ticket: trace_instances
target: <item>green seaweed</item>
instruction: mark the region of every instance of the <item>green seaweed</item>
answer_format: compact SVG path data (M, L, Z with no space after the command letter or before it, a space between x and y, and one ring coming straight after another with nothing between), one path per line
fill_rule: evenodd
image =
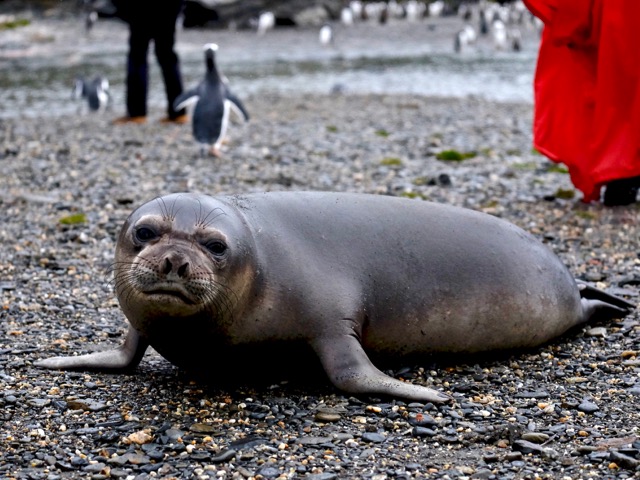
M468 152L460 152L456 150L451 149L449 150L444 150L436 154L436 159L443 161L452 161L459 162L469 158L475 157L478 153L474 151Z
M406 191L399 194L400 198L401 197L412 199L418 199L427 200L427 197L421 193L412 191Z
M338 128L334 125L327 125L326 128L327 131L333 133L337 132L338 130Z
M518 170L534 170L537 168L537 164L534 162L521 162L523 163L518 163L512 164L512 168Z
M573 199L575 196L575 190L571 189L566 189L558 188L556 192L555 193L555 197L561 199Z
M595 213L588 211L576 211L576 216L583 219L590 220L594 220L598 217Z
M414 179L412 183L416 186L422 186L429 185L430 179L427 177L418 177Z
M380 165L387 166L402 166L403 164L402 160L400 158L394 157L385 157L380 161Z
M76 213L60 218L59 223L63 225L77 225L87 223L87 216L83 213Z
M553 164L554 165L550 165L547 169L548 172L553 173L568 174L569 172L567 168L565 166Z
M385 138L389 136L390 134L387 130L383 129L379 129L375 131L375 134L381 137Z
M0 23L0 30L9 30L29 25L31 22L27 19L17 19L15 20L8 21L6 22Z

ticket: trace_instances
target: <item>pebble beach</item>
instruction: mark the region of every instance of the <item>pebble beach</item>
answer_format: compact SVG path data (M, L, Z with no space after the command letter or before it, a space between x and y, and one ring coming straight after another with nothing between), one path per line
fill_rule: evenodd
M360 93L348 90L334 93L255 92L243 95L251 122L231 124L220 158L202 156L187 125L163 125L163 108L154 104L145 125L115 126L110 123L121 111L93 115L13 116L0 119L0 478L15 479L311 479L537 479L640 478L640 319L637 311L620 320L580 327L547 345L532 350L465 357L438 356L389 367L391 376L446 392L455 398L447 405L409 403L393 399L348 396L334 389L312 358L256 359L269 373L248 371L234 377L232 364L211 366L225 380L205 383L177 369L152 351L132 374L46 371L32 366L34 361L48 356L90 352L120 345L128 325L116 302L110 273L117 235L124 220L136 206L161 194L189 191L214 195L283 190L305 190L373 193L462 206L501 217L534 234L561 258L575 277L637 303L640 290L640 223L637 206L611 208L582 203L565 170L532 150L531 126L533 107L530 102L498 102L471 95L461 98L407 94Z

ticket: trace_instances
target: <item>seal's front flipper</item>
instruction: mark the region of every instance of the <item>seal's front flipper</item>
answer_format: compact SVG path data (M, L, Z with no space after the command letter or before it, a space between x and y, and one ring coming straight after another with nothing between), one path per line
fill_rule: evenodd
M316 339L311 342L311 346L319 357L323 367L329 378L336 387L349 393L374 395L379 394L423 402L443 403L452 400L449 396L432 389L400 381L384 374L373 365L363 349L359 341L353 336L345 335L338 337L328 337Z
M624 299L583 283L578 282L578 286L580 293L583 310L583 320L588 321L594 319L599 319L606 320L616 318L621 318L627 315L636 308L636 305Z
M135 368L141 360L148 346L147 342L141 338L137 331L131 327L129 327L124 344L116 349L77 356L68 356L54 357L37 361L33 364L41 368L71 370L87 370L118 371L129 370Z

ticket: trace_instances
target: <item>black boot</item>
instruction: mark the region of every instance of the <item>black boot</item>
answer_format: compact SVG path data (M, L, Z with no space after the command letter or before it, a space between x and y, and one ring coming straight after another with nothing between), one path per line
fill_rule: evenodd
M619 206L628 205L636 202L637 194L640 187L640 176L636 177L626 178L609 182L606 187L603 200L604 206Z

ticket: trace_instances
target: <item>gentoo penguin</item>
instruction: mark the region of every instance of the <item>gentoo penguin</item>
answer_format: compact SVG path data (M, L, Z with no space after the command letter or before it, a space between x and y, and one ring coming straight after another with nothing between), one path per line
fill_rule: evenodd
M503 21L499 19L497 19L492 22L491 29L494 47L497 50L506 50L507 48L508 37L506 27Z
M343 8L342 9L340 15L340 20L342 24L346 26L350 26L353 25L354 21L354 14L352 9L348 6Z
M87 12L85 19L85 30L87 34L89 34L94 26L98 19L98 13L94 10Z
M275 28L275 15L270 11L265 11L260 14L258 20L257 28L257 32L259 35L263 35L269 30Z
M73 98L77 100L86 99L86 103L88 110L93 112L98 111L103 111L109 106L111 99L109 88L109 83L107 79L101 76L97 76L90 80L87 80L82 77L76 77L72 95Z
M469 45L474 43L477 38L476 32L471 25L467 24L461 30L457 32L454 42L454 48L455 52L460 53L463 49Z
M319 32L319 38L320 44L324 46L328 46L332 44L333 39L333 35L332 28L329 24L324 24L321 28Z
M210 43L204 46L206 69L205 77L197 86L184 92L175 99L174 104L175 110L180 110L191 104L195 103L195 107L192 112L192 129L194 138L201 146L201 154L205 154L206 146L210 147L209 152L215 156L220 157L220 147L228 125L230 108L245 121L249 121L249 115L241 101L229 90L226 79L218 70L216 65L215 56L218 46Z

